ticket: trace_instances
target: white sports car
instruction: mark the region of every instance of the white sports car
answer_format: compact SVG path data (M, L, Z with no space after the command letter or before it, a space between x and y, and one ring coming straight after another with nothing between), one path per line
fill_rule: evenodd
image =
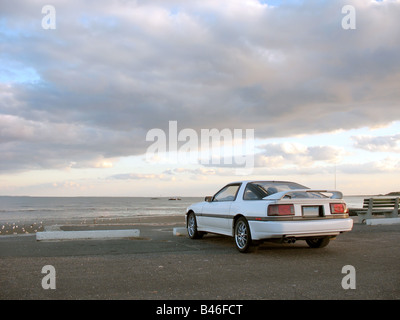
M217 192L214 196L205 197L205 201L191 205L187 210L186 217L187 232L191 239L201 238L206 232L226 235L234 237L236 247L241 252L247 252L251 245L266 240L276 240L284 242L293 243L297 240L305 240L310 247L315 248L325 247L331 240L341 233L352 230L353 220L349 218L348 211L341 192L328 190L313 190L293 182L277 181L242 181L228 184Z

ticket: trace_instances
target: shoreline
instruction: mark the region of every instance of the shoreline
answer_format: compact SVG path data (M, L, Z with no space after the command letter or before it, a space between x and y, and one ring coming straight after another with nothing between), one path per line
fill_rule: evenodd
M3 236L30 234L34 234L37 232L43 232L47 227L58 226L62 230L72 229L76 230L81 229L98 229L96 230L119 228L126 229L133 226L142 225L184 225L184 214L173 214L169 215L157 215L145 216L145 215L126 217L116 217L74 218L44 219L40 221L31 220L17 221L13 222L7 221L0 221L0 238Z

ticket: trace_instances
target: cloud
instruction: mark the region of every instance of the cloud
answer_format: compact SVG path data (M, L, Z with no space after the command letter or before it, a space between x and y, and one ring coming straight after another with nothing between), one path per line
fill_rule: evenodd
M0 64L8 76L0 78L0 114L2 123L0 141L0 166L2 171L27 170L38 168L63 168L72 162L90 167L104 159L143 154L146 150L145 132L153 128L167 129L169 120L177 120L180 126L198 131L203 128L243 128L255 129L256 138L272 138L378 125L400 119L398 84L400 80L400 50L399 2L391 1L372 3L360 0L351 1L357 11L357 29L349 31L341 29L342 7L347 1L310 1L287 5L268 6L268 1L143 1L127 2L103 0L94 2L61 1L54 4L57 14L57 29L44 31L41 27L41 2L23 0L10 3L3 1L0 5ZM298 150L294 156L287 150L281 150L287 159L304 161L329 161L332 149ZM268 161L279 160L277 154L269 156Z
M202 167L194 169L186 168L182 167L171 169L166 170L162 173L172 175L180 175L189 174L195 176L213 176L217 175L220 176L229 175L233 175L234 171L230 169L224 168L210 168L206 166L207 167Z
M338 172L346 174L364 174L368 175L381 173L396 174L398 175L400 172L400 162L398 158L388 157L384 159L379 161L370 161L363 163L356 163L358 164L350 163L341 165L337 167Z
M255 163L256 167L275 167L277 168L289 165L295 165L301 167L307 167L314 166L316 162L334 163L339 161L346 153L343 148L331 146L308 146L297 143L272 143L258 147L258 148L264 150L256 155Z
M353 136L352 139L354 142L354 147L357 148L362 149L373 152L389 152L400 153L400 134L394 134L396 135L376 136Z
M175 178L165 174L142 173L125 173L123 174L116 174L108 177L107 179L118 180L167 180L171 181L175 180Z
M310 175L332 173L334 170L334 166L341 162L348 153L343 148L334 146L308 146L298 143L285 142L283 143L271 143L263 145L257 147L257 152L254 157L254 166L250 167L251 171L247 175L263 175L267 174L272 175L290 175L297 174ZM171 168L163 171L163 174L177 177L180 176L190 176L194 178L215 176L222 177L228 176L232 177L237 176L236 170L239 166L235 164L226 164L222 162L217 164L203 164L200 168L182 167Z
M0 148L1 152L0 163L0 172L39 169L64 169L72 167L78 168L87 167L110 167L114 158L128 155L144 146L144 142L136 137L144 133L133 130L125 132L112 131L106 128L92 127L86 125L60 122L61 123L25 119L17 116L0 114Z

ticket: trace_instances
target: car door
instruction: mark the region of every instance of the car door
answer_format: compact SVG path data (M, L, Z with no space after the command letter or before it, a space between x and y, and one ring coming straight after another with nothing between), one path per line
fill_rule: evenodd
M213 197L211 202L206 202L203 207L202 214L202 223L205 229L211 232L226 234L231 234L232 220L232 216L230 210L232 205L236 199L237 194L241 184L229 184L223 188L218 192Z

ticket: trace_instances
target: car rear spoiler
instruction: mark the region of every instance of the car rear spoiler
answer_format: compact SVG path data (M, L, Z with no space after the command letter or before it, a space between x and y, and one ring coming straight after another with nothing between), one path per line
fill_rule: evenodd
M329 193L332 195L328 198L335 199L342 199L343 197L343 193L339 191L333 190L327 190L307 189L292 189L294 190L289 190L275 193L265 197L262 199L269 200L280 200L286 196L291 194L292 193Z

